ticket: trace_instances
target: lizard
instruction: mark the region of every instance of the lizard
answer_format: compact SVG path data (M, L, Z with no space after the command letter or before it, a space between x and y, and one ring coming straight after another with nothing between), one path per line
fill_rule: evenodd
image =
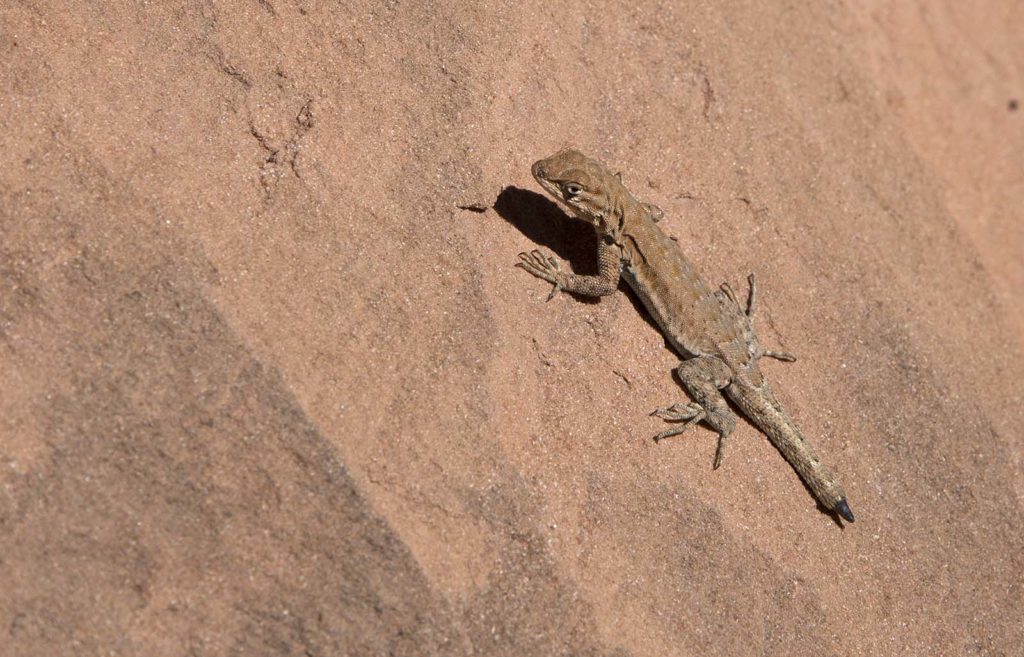
M601 297L617 291L620 277L625 279L682 360L675 371L692 401L654 410L651 415L676 424L655 436L655 441L680 434L701 421L719 434L713 468L720 467L728 438L736 426L736 417L726 398L762 431L797 472L815 498L827 510L852 523L855 519L843 490L833 473L821 460L781 405L758 365L763 356L791 362L796 359L789 354L761 348L753 324L757 293L754 275L748 276L749 292L745 308L727 283L714 290L704 281L676 243L657 224L664 214L656 205L639 201L624 185L621 174L612 173L604 164L568 148L532 164L532 174L543 189L577 218L593 225L598 237L598 274L584 276L563 270L558 260L537 250L520 253L516 265L553 285L548 301L563 291L587 297Z

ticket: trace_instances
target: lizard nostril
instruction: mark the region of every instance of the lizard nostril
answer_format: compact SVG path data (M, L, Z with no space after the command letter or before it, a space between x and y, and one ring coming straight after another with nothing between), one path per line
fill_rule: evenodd
M539 178L545 176L545 170L543 165L543 161L537 161L532 167L532 172L534 176Z

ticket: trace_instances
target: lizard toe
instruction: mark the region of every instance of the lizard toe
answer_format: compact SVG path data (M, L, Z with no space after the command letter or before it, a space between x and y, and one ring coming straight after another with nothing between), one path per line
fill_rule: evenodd
M703 416L704 411L697 403L677 403L669 407L656 409L649 414L651 416L659 417L667 421L678 421L689 420L697 416Z

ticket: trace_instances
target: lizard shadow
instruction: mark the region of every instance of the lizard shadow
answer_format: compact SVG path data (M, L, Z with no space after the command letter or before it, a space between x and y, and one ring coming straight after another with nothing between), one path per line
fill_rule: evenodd
M493 207L500 216L518 229L531 241L552 251L556 256L568 262L574 273L585 275L595 275L599 272L596 258L598 239L595 230L583 221L566 214L560 206L542 194L516 187L506 187L499 194ZM624 291L636 310L650 326L660 333L660 330L634 293L624 281L620 281L619 290ZM598 303L601 299L573 294L575 299L588 303ZM671 349L666 340L666 348Z

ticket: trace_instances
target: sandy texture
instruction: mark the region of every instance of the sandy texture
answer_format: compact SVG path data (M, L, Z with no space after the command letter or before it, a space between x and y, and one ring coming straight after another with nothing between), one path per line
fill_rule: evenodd
M836 3L432 3L291 1L87 2L17 0L0 3L0 652L12 655L604 655L620 657L675 655L1020 655L1024 641L1024 382L1024 167L1024 6L1020 2ZM566 144L620 167L636 194L666 210L663 224L712 281L760 276L762 342L797 353L797 364L765 363L783 400L843 482L858 521L844 528L819 511L789 466L755 429L741 422L721 471L710 470L716 437L704 428L656 446L650 410L686 398L669 373L677 361L628 293L591 303L565 296L545 305L548 286L512 266L519 251L539 246L591 271L593 237L539 195L528 165Z

